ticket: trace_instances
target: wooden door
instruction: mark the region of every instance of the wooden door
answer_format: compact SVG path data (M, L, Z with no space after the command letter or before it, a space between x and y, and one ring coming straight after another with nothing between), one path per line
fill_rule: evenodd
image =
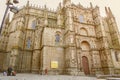
M89 66L88 58L84 56L83 55L82 60L83 68L85 75L90 75Z

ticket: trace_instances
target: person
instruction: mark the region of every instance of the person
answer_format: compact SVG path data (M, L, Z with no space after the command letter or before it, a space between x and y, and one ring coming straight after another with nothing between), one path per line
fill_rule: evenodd
M0 68L0 73L2 70L1 69L1 65Z
M6 75L11 76L13 70L12 67L8 67L7 72L8 70L8 74Z
M12 71L12 76L16 76L16 72L14 71Z
M3 73L3 76L7 76L7 72L5 70Z
M47 75L48 71L46 67L45 71L45 75Z

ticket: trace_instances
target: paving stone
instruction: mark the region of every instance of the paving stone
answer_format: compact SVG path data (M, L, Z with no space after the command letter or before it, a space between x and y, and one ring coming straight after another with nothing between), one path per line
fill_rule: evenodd
M18 74L15 76L3 76L1 73L0 76L0 80L98 80L94 77L80 76L75 76L61 75L46 75L32 74Z

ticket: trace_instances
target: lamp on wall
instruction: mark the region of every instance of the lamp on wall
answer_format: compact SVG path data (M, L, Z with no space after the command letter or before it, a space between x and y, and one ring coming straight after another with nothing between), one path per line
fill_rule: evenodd
M5 19L9 9L10 8L10 11L14 12L12 13L17 13L18 11L18 9L12 5L15 4L19 3L19 1L17 0L13 0L13 4L11 1L12 0L7 0L6 5L7 5L3 18L0 29L0 36L1 34L1 33ZM11 5L13 7L10 7Z
M19 11L17 7L13 6L11 8L10 6L10 11L14 13L17 13Z

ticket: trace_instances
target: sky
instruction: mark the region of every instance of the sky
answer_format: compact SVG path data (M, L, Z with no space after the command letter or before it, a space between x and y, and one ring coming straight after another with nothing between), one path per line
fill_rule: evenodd
M85 7L90 7L90 2L92 2L93 6L94 6L98 5L100 8L101 17L102 16L106 16L105 13L105 6L108 7L110 7L112 12L116 19L116 21L120 32L120 3L119 5L120 1L120 0L72 0L70 1L74 3L75 4L79 4L77 3L81 2L79 3ZM60 1L62 3L63 0L29 0L30 4L36 5L43 6L46 4L47 7L52 9L56 9ZM6 7L6 1L8 0L0 0L0 26L3 18L3 17ZM19 0L19 4L13 4L16 6L20 8L25 5L26 5L26 4L28 0ZM11 15L12 18L12 13L10 13Z

